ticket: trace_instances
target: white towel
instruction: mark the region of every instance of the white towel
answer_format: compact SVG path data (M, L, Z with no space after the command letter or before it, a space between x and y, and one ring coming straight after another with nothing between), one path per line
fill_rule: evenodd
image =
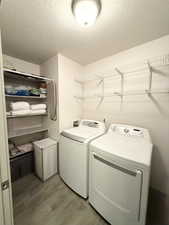
M31 110L40 110L48 108L46 106L46 104L35 104L30 106L31 108Z
M11 115L15 116L19 115L23 115L30 114L31 110L20 110L16 111L11 111Z
M25 110L29 110L30 108L30 104L27 102L23 102L25 101L21 102L11 102L10 105L12 111Z
M45 114L46 112L46 110L45 109L42 109L38 110L31 110L31 112L30 112L32 115L37 114Z

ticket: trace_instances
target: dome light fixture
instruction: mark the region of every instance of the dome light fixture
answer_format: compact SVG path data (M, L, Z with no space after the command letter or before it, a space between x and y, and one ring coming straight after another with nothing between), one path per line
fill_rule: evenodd
M99 0L72 0L72 10L73 14L75 17L78 23L82 26L86 27L90 26L94 24L97 18L100 13L101 9L101 1Z

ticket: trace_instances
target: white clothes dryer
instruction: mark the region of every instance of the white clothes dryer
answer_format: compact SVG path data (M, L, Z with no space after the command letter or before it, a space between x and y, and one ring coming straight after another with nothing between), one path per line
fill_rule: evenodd
M79 127L75 127L67 130L64 130L61 135L59 142L59 168L61 177L68 186L84 198L88 198L88 172L89 174L88 167L89 156L88 149L88 145L90 141L104 134L105 130L105 124L102 122L91 120L82 120L79 125Z
M107 133L90 143L90 148L89 183L89 201L94 208L112 225L145 225L146 217L148 193L152 151L152 145L148 130L142 128L118 124L112 124Z

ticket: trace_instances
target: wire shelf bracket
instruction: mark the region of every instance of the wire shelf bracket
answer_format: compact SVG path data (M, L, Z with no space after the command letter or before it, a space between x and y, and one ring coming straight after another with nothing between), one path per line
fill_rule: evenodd
M121 94L120 92L121 101L120 110L122 110L123 101L124 95L124 74L117 68L115 68L115 71L120 75L121 79Z
M152 67L149 62L148 60L147 63L147 64L149 72L149 81L147 93L151 94L152 86L152 77L153 73L152 70L153 72Z

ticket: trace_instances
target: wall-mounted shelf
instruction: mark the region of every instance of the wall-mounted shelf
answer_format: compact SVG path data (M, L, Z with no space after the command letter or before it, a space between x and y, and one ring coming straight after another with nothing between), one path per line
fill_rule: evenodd
M5 97L10 98L15 98L22 99L20 98L25 99L45 99L48 97L44 96L46 97L36 96L25 96L11 95L5 95Z
M80 100L93 99L97 99L101 100L101 102L107 97L119 97L121 98L121 102L123 101L123 97L127 96L146 95L149 97L152 97L152 95L165 94L169 94L169 89L157 90L152 88L153 86L153 78L154 74L160 76L160 69L163 68L168 68L169 70L169 53L168 55L164 55L156 58L147 60L139 64L139 69L137 64L134 70L132 65L131 64L132 68L127 70L123 68L124 69L119 69L119 67L115 67L110 70L112 70L111 75L108 75L104 73L101 74L103 75L95 75L93 79L85 80L77 80L76 78L75 82L80 83L78 84L84 85L87 83L94 82L98 82L94 85L96 86L101 86L100 94L96 94L88 96L85 96L85 94L81 96L73 96L77 99ZM140 74L142 76L145 71L146 81L147 83L148 81L147 88L148 89L142 90L126 91L125 88L125 79L126 75L137 74L137 78ZM119 91L117 92L113 92L106 93L105 87L105 83L106 79L114 79L118 78L120 81ZM168 76L169 74L166 72L165 74L161 72L162 76Z
M9 131L8 134L8 138L14 138L16 137L28 135L37 133L49 131L47 130L49 129L41 127L38 127L34 128L29 128L12 131Z
M7 115L7 117L8 119L15 118L30 117L33 116L46 116L49 114L45 113L39 113L35 114L31 114L19 115Z
M4 72L5 77L7 74L8 78L10 76L12 78L17 78L15 79L22 78L26 78L31 80L42 81L48 81L52 80L50 79L49 78L38 75L36 75L28 73L18 71L4 68L3 70Z
M141 63L141 66L138 68L125 71L121 70L119 66L117 66L111 69L111 75L107 75L106 72L100 72L99 75L95 75L91 76L94 78L90 79L86 79L82 80L75 79L74 81L82 85L84 85L88 83L97 81L100 82L101 80L113 78L119 78L119 74L123 80L126 75L130 75L138 73L148 72L150 75L150 86L152 82L152 72L156 70L156 69L169 68L169 54L155 58L149 59L148 59ZM132 68L136 66L134 65L125 65L128 66L132 66Z
M135 91L129 91L123 92L123 94L120 93L122 92L116 92L108 93L108 94L106 93L102 95L96 95L81 97L83 96L73 96L76 98L81 100L92 99L99 98L114 97L130 96L142 95L146 95L161 94L169 94L169 90L150 90L152 91L147 90L143 91L141 90L137 90Z

